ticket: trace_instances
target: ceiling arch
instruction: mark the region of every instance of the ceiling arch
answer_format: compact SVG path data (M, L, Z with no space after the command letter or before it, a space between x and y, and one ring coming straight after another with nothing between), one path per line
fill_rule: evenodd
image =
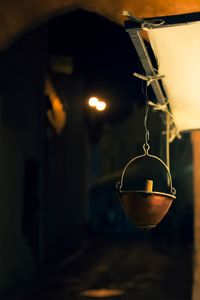
M129 10L139 17L150 17L164 15L179 14L200 11L200 0L190 0L192 1L184 0L142 0L115 0L111 1L103 0L58 0L54 1L50 0L1 0L0 9L0 50L3 50L26 31L58 14L63 14L66 12L79 8L98 13L111 20L118 23L123 24L122 10Z

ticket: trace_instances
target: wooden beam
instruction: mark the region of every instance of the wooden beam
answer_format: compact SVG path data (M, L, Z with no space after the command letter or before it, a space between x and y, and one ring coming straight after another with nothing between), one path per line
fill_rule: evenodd
M191 133L191 138L193 146L193 170L194 168L193 175L194 197L194 244L193 275L192 300L199 300L200 298L200 130Z

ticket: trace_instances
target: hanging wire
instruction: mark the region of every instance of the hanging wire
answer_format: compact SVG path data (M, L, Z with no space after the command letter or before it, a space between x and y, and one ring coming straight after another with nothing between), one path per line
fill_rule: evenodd
M168 114L166 114L166 163L169 169L170 169L170 115Z
M150 106L153 107L154 110L160 110L164 112L165 113L166 133L166 164L170 171L170 119L171 121L173 117L168 108L168 101L167 101L163 104L157 104L151 101L150 102L148 91L149 84L148 83L149 78L146 79L145 89L143 83L142 86L142 92L146 100L146 104L144 121L145 137L145 144L148 148L149 151L150 145L149 147L150 134L147 123L148 121L148 115L150 107ZM169 178L167 175L168 184L169 186ZM142 83L145 81L144 80L141 76L140 78L143 79L142 82ZM144 147L143 146L145 152L146 149L144 145ZM136 77L138 77L137 74Z
M168 114L165 115L166 119L166 164L170 171L170 115ZM170 181L168 176L167 179L168 186L170 185Z
M170 175L170 144L176 137L180 138L181 137L179 133L177 128L174 123L174 119L172 114L170 111L169 107L169 103L167 98L163 104L157 103L150 101L148 93L148 88L152 82L152 81L161 79L165 76L159 74L151 76L147 76L141 75L137 73L133 73L134 76L138 78L142 79L142 92L146 100L146 104L144 121L145 137L145 143L143 146L144 151L144 155L152 156L151 155L149 155L150 144L149 146L150 135L147 124L150 106L152 107L154 111L160 111L164 112L164 118L165 116L164 122L166 125L166 131L164 132L166 135L166 166ZM167 181L169 187L170 185L170 178L168 174L167 175ZM175 194L176 190L172 188L173 193ZM145 88L144 87L144 81L146 81Z
M168 107L168 102L167 100L165 104L156 104L150 101L148 93L148 88L149 86L147 81L145 90L143 90L145 96L146 102L145 115L144 119L145 139L145 144L143 147L146 154L148 154L149 148L150 148L149 143L148 143L150 139L150 135L147 124L148 119L148 115L150 107L158 106L161 107L163 106L163 108L157 109L153 108L156 110L161 110L166 113L165 114L166 132L166 165L170 173L170 120L172 120L172 114L169 112ZM171 185L169 174L167 174L167 183L169 187Z
M169 166L158 157L154 155L149 154L150 144L149 146L150 134L148 127L148 115L151 104L148 93L149 81L150 79L150 83L154 80L160 79L160 78L159 74L158 77L154 76L151 79L150 76L149 76L144 79L144 78L146 76L135 76L143 80L142 81L142 92L145 97L146 101L145 113L144 120L144 130L145 130L144 134L145 142L143 145L144 154L135 157L128 162L124 168L121 176L121 180L117 183L116 188L121 194L123 185L124 177L126 170L129 166L132 163L138 159L142 158L146 156L150 157L151 158L156 159L161 163L163 164L167 171L167 178L168 186L170 186L170 190L172 195L175 196L176 192L175 188L172 185L172 180L170 171ZM171 117L170 113L166 113L166 115L170 121ZM144 88L143 81L145 80L146 81L145 90ZM169 136L170 130L168 130L168 144L169 142ZM165 105L168 110L168 102L166 102ZM169 124L170 126L170 122L169 120Z
M148 99L146 97L146 103L145 114L144 121L145 137L145 144L148 145L150 144L148 143L150 139L150 135L147 124L148 119L149 107Z
M148 101L149 106L152 106L154 111L162 111L170 116L169 121L169 138L170 144L176 138L181 138L181 136L174 122L174 118L169 108L169 103L167 99L165 101L163 104L153 102L152 100L151 102L148 96L148 90L147 92L148 87L152 82L153 81L161 79L165 76L161 75L159 75L159 74L151 76L150 75L146 76L139 74L135 72L133 75L138 78L142 79L142 92ZM146 86L145 92L144 89L143 81L146 81L145 88ZM166 123L166 120L163 121Z

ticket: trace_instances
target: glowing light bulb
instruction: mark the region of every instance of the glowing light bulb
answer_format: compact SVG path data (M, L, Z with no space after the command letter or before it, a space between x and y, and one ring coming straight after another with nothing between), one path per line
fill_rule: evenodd
M96 104L96 108L98 111L102 111L106 109L106 103L104 101L100 101Z
M89 106L94 107L96 107L99 101L100 100L96 97L91 97L88 101Z

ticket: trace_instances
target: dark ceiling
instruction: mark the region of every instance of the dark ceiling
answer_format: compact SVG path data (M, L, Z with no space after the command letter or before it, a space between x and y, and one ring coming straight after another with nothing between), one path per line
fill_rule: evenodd
M135 71L142 72L139 61L134 48L130 39L124 28L96 14L87 12L79 10L55 18L48 23L48 52L52 55L68 55L73 57L75 65L75 72L82 76L88 94L97 94L109 100L112 108L108 116L109 121L113 123L117 122L123 119L132 112L133 103L144 104L144 98L141 91L141 82L133 77L132 74Z

